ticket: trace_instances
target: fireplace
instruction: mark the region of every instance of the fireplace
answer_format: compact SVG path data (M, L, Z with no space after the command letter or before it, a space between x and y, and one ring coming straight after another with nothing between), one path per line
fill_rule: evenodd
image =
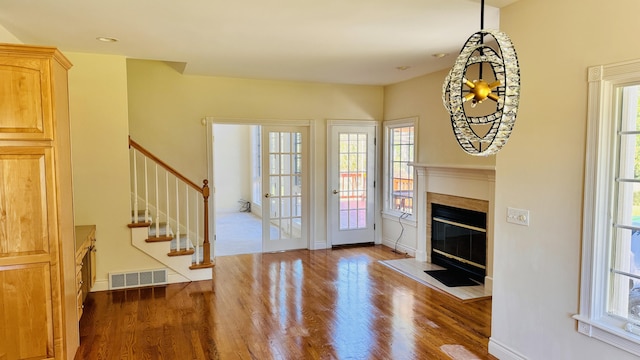
M470 278L483 284L486 274L486 263L487 233L486 229L487 219L486 212L477 211L440 204L431 203L431 245L432 263L443 266L445 268L462 272Z
M432 204L444 205L462 209L477 211L486 214L486 237L484 290L490 295L493 287L493 229L494 215L492 210L495 191L495 170L493 166L448 166L414 163L416 186L414 201L416 212L416 233L415 260L421 262L433 263L432 230Z
M468 277L484 284L486 288L492 288L491 223L492 217L489 211L489 200L432 192L426 192L426 223L424 235L426 239L425 243L426 261L442 266L448 269L457 269L465 272ZM452 236L450 240L443 240L438 237L443 234Z

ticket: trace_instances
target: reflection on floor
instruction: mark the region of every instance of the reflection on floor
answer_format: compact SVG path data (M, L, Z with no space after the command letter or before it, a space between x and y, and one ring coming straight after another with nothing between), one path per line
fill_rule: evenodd
M262 252L262 219L250 213L242 212L216 212L216 231L215 254L217 256L257 253Z
M491 297L491 293L490 289L485 289L484 285L453 287L448 287L424 272L426 270L433 270L444 269L443 267L429 263L417 261L413 258L408 258L404 259L390 260L379 261L383 264L419 282L442 291L455 297L463 301L474 301Z
M378 262L401 257L384 246L316 250L299 250L276 253L219 257L213 271L214 281L195 281L164 286L93 292L89 293L79 327L82 340L75 359L353 359L497 360L488 351L487 343L491 332L491 300L463 303L429 287L424 286Z

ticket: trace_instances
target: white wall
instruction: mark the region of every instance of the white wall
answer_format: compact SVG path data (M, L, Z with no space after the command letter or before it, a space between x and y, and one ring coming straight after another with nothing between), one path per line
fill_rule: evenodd
M216 212L237 212L240 206L239 199L251 201L251 129L249 125L215 124L213 128L215 139L213 143L214 151L214 185L216 189L221 189L216 195Z
M587 67L640 58L640 47L636 46L637 27L640 4L637 0L611 0L606 2L591 0L520 0L501 11L501 29L509 35L515 44L521 67L522 89L521 105L513 134L509 143L496 157L496 198L493 317L490 350L501 351L504 359L520 354L527 359L632 359L636 358L611 346L578 333L571 315L577 313L579 300L583 184L586 134L587 84ZM530 227L506 223L507 206L530 210Z

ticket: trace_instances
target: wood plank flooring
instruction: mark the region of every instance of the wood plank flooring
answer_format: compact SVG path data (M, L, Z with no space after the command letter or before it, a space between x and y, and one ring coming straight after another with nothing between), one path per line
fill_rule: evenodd
M415 281L381 264L377 260L401 258L386 246L310 251L304 250L270 254L256 254L218 257L212 280L148 288L89 293L80 325L81 343L75 359L401 359L496 359L486 352L490 333L491 299L465 303Z

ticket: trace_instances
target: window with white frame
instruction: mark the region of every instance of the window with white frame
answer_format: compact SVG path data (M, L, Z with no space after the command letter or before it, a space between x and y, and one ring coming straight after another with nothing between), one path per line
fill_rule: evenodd
M407 214L410 215L414 213L414 172L412 167L407 164L414 162L416 145L415 140L415 119L410 119L392 120L384 122L385 140L384 160L385 168L384 190L385 196L385 212L395 215Z
M583 249L580 312L573 317L579 321L578 332L594 337L640 356L640 102L640 61L589 68L588 140L584 190Z

